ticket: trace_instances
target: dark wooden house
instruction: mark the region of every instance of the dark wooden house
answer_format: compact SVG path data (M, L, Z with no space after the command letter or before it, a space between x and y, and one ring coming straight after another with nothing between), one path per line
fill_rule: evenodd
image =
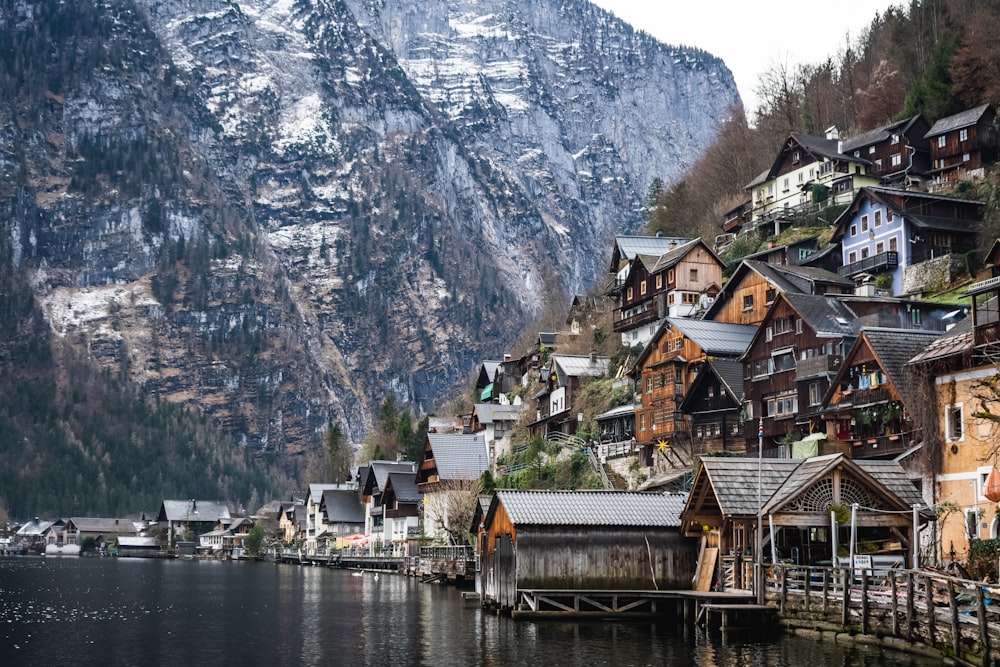
M535 418L528 426L529 432L532 436L539 435L543 437L552 432L575 434L578 428L577 413L573 406L582 387L594 378L604 377L608 370L608 358L594 355L569 355L553 354L547 369L543 368L544 374L542 378L544 385L532 398L535 403Z
M843 141L843 152L870 161L869 174L879 179L882 184L905 186L918 186L923 183L924 175L930 170L931 164L929 141L926 135L931 126L920 114L904 119L898 120Z
M917 405L916 378L908 376L904 368L907 362L939 336L941 332L906 329L875 329L863 329L837 373L824 400L822 412L827 424L827 440L823 450L829 453L839 451L853 458L884 458L898 455L922 439L910 414L920 409Z
M996 113L989 104L985 104L938 120L924 136L929 140L932 166L928 173L937 185L952 185L958 181L984 177L984 167L997 159L998 137L996 125Z
M763 421L764 436L763 449L765 456L788 457L790 443L820 427L817 416L832 375L840 366L856 335L854 328L855 315L834 297L784 293L778 294L744 355L745 431L748 451L758 452L758 424Z
M832 532L831 506L848 508L857 503L857 542L873 546L878 553L891 557L896 566L909 567L915 547L912 508L925 502L901 465L895 461L852 460L840 454L803 459L703 458L681 517L683 535L701 538L699 570L715 576L698 577L704 591L714 584L727 590L752 590L758 520L763 529L759 539L762 546L761 563L779 561L800 564L830 564L836 554L847 553L850 536L849 522L838 524L836 538ZM922 524L934 517L927 509L917 515Z
M703 363L680 405L680 409L688 423L693 455L698 456L715 452L746 452L746 447L740 415L742 406L740 399L743 392L743 365L734 359L710 358Z
M690 588L697 558L695 541L680 537L678 529L686 495L630 492L501 490L496 493L480 529L479 546L481 565L479 588L483 593L483 604L506 610L517 609L523 592L533 590L634 591Z

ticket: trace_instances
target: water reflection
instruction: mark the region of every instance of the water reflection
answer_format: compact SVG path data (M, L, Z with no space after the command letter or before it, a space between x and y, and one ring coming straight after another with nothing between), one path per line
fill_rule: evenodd
M825 665L875 667L891 665L930 666L935 661L789 637L764 642L755 637L725 640L678 624L524 623L484 613L449 586L422 584L412 578L383 574L378 578L319 567L265 564L151 560L9 557L0 559L0 665L344 665L409 667L556 665L692 665L716 667Z

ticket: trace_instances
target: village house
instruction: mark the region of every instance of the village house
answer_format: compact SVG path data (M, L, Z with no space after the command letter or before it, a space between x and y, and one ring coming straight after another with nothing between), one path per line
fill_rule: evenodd
M416 482L418 491L423 495L424 533L434 541L448 543L459 542L455 536L467 533L480 487L482 474L490 468L489 456L482 434L464 435L429 434L417 471Z
M336 488L323 490L319 511L321 523L316 530L316 540L319 548L325 548L327 552L349 546L349 538L359 533L365 524L366 514L365 507L362 503L361 491L356 488ZM372 540L377 543L385 541L376 539Z
M89 539L93 541L95 548L103 550L116 543L120 536L137 536L139 531L135 523L131 519L108 518L72 517L67 520L63 529L63 540L65 544L82 547L85 541Z
M920 526L935 516L901 465L894 461L852 460L840 454L803 459L703 458L681 516L681 534L701 540L696 590L754 590L754 563L785 562L800 565L811 564L828 565L838 556L846 565L851 548L850 511L856 506L854 521L856 528L855 553L876 553L882 565L905 568L912 565L920 544L913 534L914 506ZM832 531L831 511L840 509L836 533ZM755 555L758 542L757 524L763 528L758 538L762 548L759 560Z
M859 191L845 211L837 219L833 239L840 242L843 265L838 271L842 276L859 281L862 276L890 276L884 286L894 295L919 294L933 284L947 284L965 267L963 254L976 247L983 206L981 202L934 194L877 187L867 187Z
M203 554L219 554L224 553L236 556L242 554L244 540L255 524L253 520L247 517L221 518L216 524L214 530L198 535L198 551Z
M354 488L351 484L328 483L324 484L316 483L310 483L306 496L306 526L304 548L307 555L316 555L321 545L318 540L319 535L323 528L323 519L321 507L323 492L329 489L347 489Z
M306 507L303 500L293 497L290 501L281 503L278 516L279 526L279 533L284 544L289 545L302 542L305 538L306 530Z
M742 407L741 397L743 393L743 366L738 360L723 358L710 358L704 361L679 406L680 411L689 423L688 428L690 434L692 455L699 456L716 452L732 452L745 453L746 447L740 415Z
M825 269L794 265L777 265L759 261L746 259L741 262L712 305L705 313L704 319L738 324L759 325L779 293L796 293L818 295L853 293L854 285L852 281Z
M422 497L416 485L416 472L389 472L382 496L382 503L385 518L383 539L393 556L406 556L417 555L417 542L419 535L419 513Z
M926 136L931 126L920 114L908 118L895 121L845 140L843 144L843 152L869 161L869 175L879 179L880 184L922 189L925 180L924 176L931 168L930 143Z
M906 329L864 328L840 367L823 402L822 413L827 425L824 453L842 452L854 459L896 457L923 440L911 415L920 409L917 382L906 371L905 366L910 359L939 336L941 332Z
M199 534L211 530L222 519L227 519L231 518L229 507L224 501L191 500L163 500L155 521L166 528L169 546L176 546L179 541L193 542Z
M512 446L512 437L514 430L522 416L529 408L519 402L514 405L508 405L489 403L481 403L474 405L470 425L469 433L483 433L490 455L491 462L495 464L497 458L509 453Z
M544 374L540 379L544 386L532 398L535 403L535 420L528 425L529 435L545 437L554 431L572 435L578 430L578 415L573 412L574 400L584 385L593 379L607 376L609 359L592 354L588 356L552 354L548 367L540 369Z
M706 243L699 238L673 247L659 255L637 253L630 262L626 276L620 285L616 282L610 295L618 298L620 306L614 311L614 331L621 334L623 345L646 344L666 317L692 317L708 308L721 288L724 263Z
M363 532L374 542L384 543L391 542L395 521L391 519L387 521L384 494L391 473L412 474L417 471L417 464L412 461L386 461L374 460L358 469L358 487L360 491L360 502L364 510Z
M769 169L761 173L744 188L751 196L751 224L753 228L766 227L767 235L779 235L784 227L792 225L791 215L815 210L823 206L847 203L860 187L878 184L878 180L868 175L870 164L865 158L844 155L837 128L828 128L825 138L794 133L786 140Z
M933 178L933 188L950 187L959 181L981 179L985 175L984 166L995 161L999 145L995 110L988 104L984 104L940 119L928 130L925 136L930 145L931 168L926 174Z
M482 565L477 585L485 604L505 610L518 609L522 595L531 590L614 590L618 591L689 588L695 569L695 543L679 536L680 514L687 495L631 492L498 490L479 528L478 542Z
M683 318L667 318L658 331L641 352L629 373L636 380L636 392L640 396L635 408L635 440L640 449L640 461L647 466L653 466L655 475L659 468L686 467L690 461L692 446L692 435L689 424L680 410L680 405L696 375L709 357L736 359L745 351L757 328L752 326ZM657 451L661 457L653 457Z

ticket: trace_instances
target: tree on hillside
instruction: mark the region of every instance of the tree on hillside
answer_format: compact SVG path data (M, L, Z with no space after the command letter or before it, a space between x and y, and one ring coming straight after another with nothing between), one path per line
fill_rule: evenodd
M985 103L1000 104L1000 11L994 2L993 10L980 6L973 10L969 25L952 58L951 65L952 92L965 108L970 108Z
M339 423L334 423L328 428L326 440L327 472L329 481L340 483L350 479L353 460L353 456L350 446L341 429Z
M682 180L675 183L665 192L661 193L652 207L646 209L645 232L651 235L661 233L665 236L685 237L690 235L690 211L691 207L686 182Z
M950 70L950 61L959 44L959 36L955 34L939 42L933 50L930 62L922 75L907 94L901 116L905 118L919 113L929 119L934 120L958 111L961 105L952 94L952 82Z

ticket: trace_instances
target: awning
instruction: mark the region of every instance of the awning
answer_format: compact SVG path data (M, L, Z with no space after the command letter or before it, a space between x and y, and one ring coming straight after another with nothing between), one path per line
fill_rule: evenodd
M825 433L813 433L798 441L792 442L792 448L791 457L794 459L803 459L818 456L819 446L819 441L828 437Z

